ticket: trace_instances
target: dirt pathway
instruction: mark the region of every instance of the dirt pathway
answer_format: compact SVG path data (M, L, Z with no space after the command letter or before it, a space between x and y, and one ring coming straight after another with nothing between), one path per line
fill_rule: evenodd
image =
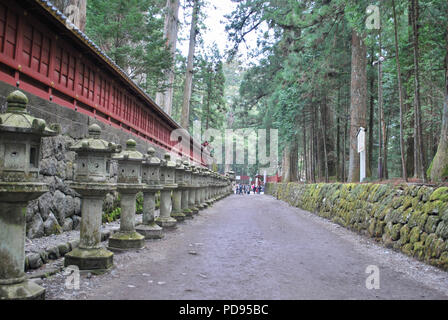
M116 268L110 273L100 276L82 277L80 290L74 291L64 289L62 275L44 281L47 291L47 298L62 299L245 299L448 299L448 273L439 270L377 245L370 240L355 234L321 218L264 195L232 195L204 211L193 220L180 224L178 229L167 233L163 240L148 241L146 249L134 252L116 254L115 259ZM379 267L380 290L366 289L366 268L371 265Z

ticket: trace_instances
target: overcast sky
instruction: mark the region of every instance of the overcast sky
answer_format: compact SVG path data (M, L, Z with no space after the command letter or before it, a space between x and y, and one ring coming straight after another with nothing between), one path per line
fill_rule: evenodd
M225 30L226 20L224 16L231 13L236 7L238 5L230 0L208 0L210 4L205 8L202 9L207 17L204 23L208 28L208 30L202 32L202 38L204 39L205 47L212 46L215 41L222 55L229 44ZM189 37L191 16L185 16L185 13L181 7L180 15L180 19L183 24L180 33L180 38L186 39L178 42L178 48L186 58L188 54ZM255 48L257 36L254 32L247 37L247 42L251 48ZM241 52L245 53L246 49L243 44L241 47Z

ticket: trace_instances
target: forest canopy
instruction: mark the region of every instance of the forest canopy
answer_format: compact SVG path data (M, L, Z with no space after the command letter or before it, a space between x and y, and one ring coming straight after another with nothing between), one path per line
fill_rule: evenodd
M204 129L215 128L223 132L227 129L278 129L281 155L278 171L284 181L328 181L359 182L360 160L357 150L357 135L361 127L366 129L366 181L381 179L400 178L405 180L443 182L448 176L448 0L391 0L381 1L351 0L269 0L226 0L233 9L223 17L227 37L228 49L224 52L217 44L203 41L211 27L205 22L214 5L212 0L60 0L55 2L61 10L72 3L85 8L85 33L96 43L179 123L191 131L194 123L200 121ZM222 165L220 169L234 169L237 174L253 176L263 171L258 162L250 165ZM179 51L179 41L189 41L189 54ZM256 36L257 46L248 49L248 38ZM242 48L250 58L242 57Z

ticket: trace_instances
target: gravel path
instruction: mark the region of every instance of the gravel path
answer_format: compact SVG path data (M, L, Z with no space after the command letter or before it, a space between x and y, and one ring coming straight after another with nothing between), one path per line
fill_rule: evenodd
M64 277L61 273L44 280L42 285L47 288L47 299L215 299L219 300L248 299L396 299L448 299L448 273L421 263L400 253L381 247L369 239L356 234L319 217L265 195L232 195L179 226L177 230L167 232L164 239L147 241L146 248L137 252L118 253L114 256L115 270L101 276L81 275L80 290L67 290L64 286ZM380 290L367 290L366 285L366 268L371 265L378 266L380 273Z

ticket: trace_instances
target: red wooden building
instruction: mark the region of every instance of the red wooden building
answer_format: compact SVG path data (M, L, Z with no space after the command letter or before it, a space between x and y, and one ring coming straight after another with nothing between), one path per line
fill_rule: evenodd
M0 80L28 92L62 106L93 117L102 122L129 132L169 151L178 151L173 148L179 141L170 141L171 131L182 128L168 115L83 33L76 28L68 28L66 22L67 18L47 0L0 0ZM183 154L198 162L206 163L201 157L203 148L200 143L187 136L185 139L190 139L190 150Z

